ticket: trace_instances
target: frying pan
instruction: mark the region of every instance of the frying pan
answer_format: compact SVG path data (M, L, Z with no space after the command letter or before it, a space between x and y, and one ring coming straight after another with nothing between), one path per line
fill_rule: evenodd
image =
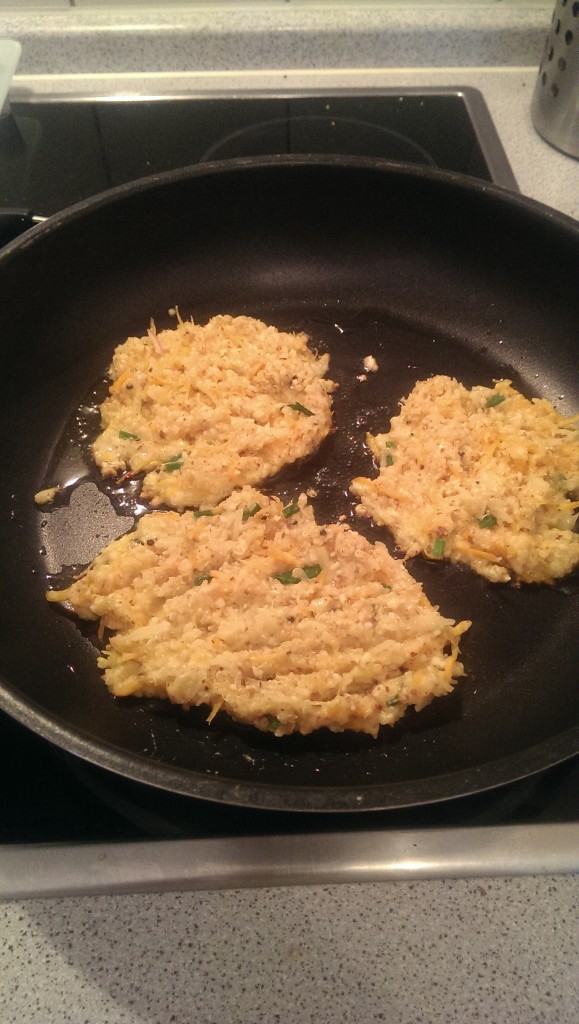
M113 349L125 336L170 324L169 306L201 322L215 313L250 314L287 329L306 329L316 347L331 353L331 375L341 384L335 398L335 430L312 459L281 474L266 485L285 499L312 485L318 521L344 516L371 539L392 543L387 531L356 519L347 484L373 468L363 441L366 431L384 429L415 381L434 373L449 373L470 386L506 376L528 395L544 395L568 416L579 406L576 345L579 320L579 229L573 221L518 195L457 175L363 158L287 157L214 163L139 181L79 204L23 236L0 255L2 342L0 473L2 631L0 641L1 707L59 746L122 775L165 789L231 804L304 811L381 809L447 799L506 783L570 757L579 750L579 709L576 575L555 586L492 586L466 569L414 559L407 565L445 615L474 621L461 646L467 674L451 694L372 738L353 734L318 733L277 739L219 716L208 727L204 709L186 713L164 702L112 699L99 677L94 650L95 634L43 599L48 575L63 580L141 512L137 493L99 482L85 450L96 427L94 408ZM36 509L34 492L53 482L66 484L56 508ZM374 354L380 370L359 381L364 355Z

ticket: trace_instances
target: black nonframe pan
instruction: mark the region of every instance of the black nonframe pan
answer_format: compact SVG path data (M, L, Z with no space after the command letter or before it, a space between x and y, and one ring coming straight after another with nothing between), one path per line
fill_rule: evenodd
M145 331L152 316L159 327L170 325L169 306L202 321L215 313L252 314L285 329L306 329L317 348L331 352L331 375L341 384L335 399L335 431L314 458L266 485L285 498L313 485L318 520L344 515L370 538L390 542L387 532L357 520L347 490L351 477L372 470L364 432L384 427L416 380L437 372L453 375L469 386L507 376L528 395L547 396L567 416L578 409L577 347L579 320L579 227L569 219L516 194L456 175L357 158L293 157L233 161L184 170L123 186L56 216L5 249L0 258L0 307L2 350L0 465L2 627L0 641L0 706L35 731L77 755L144 783L207 799L255 807L318 811L377 809L431 802L487 789L540 770L579 752L579 708L576 575L555 586L492 586L465 569L411 559L408 567L445 614L474 621L461 646L468 675L451 694L372 739L352 734L275 738L218 717L207 727L204 709L186 713L163 702L112 699L99 677L93 645L96 635L44 600L48 574L99 549L138 507L138 496L99 482L85 453L96 418L91 409L115 346L128 335ZM54 482L68 483L54 508L36 509L34 492ZM378 360L379 371L360 382L364 355Z

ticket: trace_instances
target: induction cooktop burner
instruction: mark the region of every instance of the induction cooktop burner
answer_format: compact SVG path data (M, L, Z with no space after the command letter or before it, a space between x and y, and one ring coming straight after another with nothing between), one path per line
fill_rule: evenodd
M515 190L516 183L482 97L472 89L340 93L142 100L62 98L48 101L22 98L0 116L0 205L46 217L100 191L147 175L212 160L283 153L331 153L378 157L435 167L477 177ZM463 829L470 827L577 821L576 799L579 759L493 791L425 807L349 815L291 814L217 805L153 789L74 759L0 713L0 759L5 783L0 798L0 844L107 843L141 840L203 839L230 836L264 836L335 831L419 829Z

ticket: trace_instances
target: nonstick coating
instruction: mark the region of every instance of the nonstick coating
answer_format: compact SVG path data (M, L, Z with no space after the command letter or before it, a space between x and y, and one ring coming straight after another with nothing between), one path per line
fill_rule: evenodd
M377 740L352 734L275 738L218 717L208 728L203 710L186 713L163 702L112 699L99 677L90 633L44 599L50 560L45 544L51 514L34 508L33 493L51 482L65 455L95 427L77 413L106 371L113 348L129 334L144 333L152 316L159 327L170 325L169 306L202 322L214 313L251 314L284 328L305 328L319 349L331 352L331 375L341 383L335 399L336 430L313 459L284 473L268 486L285 497L313 484L319 490L314 505L319 521L344 514L372 540L390 541L387 531L357 521L347 489L352 476L372 471L363 440L367 430L383 429L417 379L436 373L451 374L471 386L507 376L528 395L544 395L568 416L578 409L579 230L571 220L516 195L458 176L369 160L295 157L207 165L132 184L79 205L9 245L0 258L2 342L0 473L2 632L0 639L1 706L35 731L94 762L151 785L213 800L268 808L325 811L395 807L443 799L489 788L547 767L579 751L579 709L576 575L556 587L491 585L465 569L413 559L408 566L444 614L474 621L461 646L468 675L450 695L380 734ZM65 528L98 548L109 536L90 510L71 512ZM113 487L100 485L120 515L132 512L131 500ZM363 356L375 354L380 372L358 382Z

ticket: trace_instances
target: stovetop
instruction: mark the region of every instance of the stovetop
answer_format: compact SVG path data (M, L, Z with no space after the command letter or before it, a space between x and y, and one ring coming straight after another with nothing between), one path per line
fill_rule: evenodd
M0 117L0 207L20 208L43 218L103 190L143 176L210 160L278 153L338 153L380 157L456 171L515 189L516 183L482 97L475 90L373 91L331 95L264 96L127 101L83 99L17 102ZM577 823L578 758L498 789L428 806L351 814L298 814L220 805L160 791L115 775L63 752L0 712L0 762L4 783L0 800L0 843L19 854L10 864L7 890L13 885L19 859L22 874L31 869L23 851L47 850L49 844L65 844L65 849L120 849L127 845L184 841L227 840L232 837L315 837L442 834L447 847L457 842L457 831L473 836L483 827L489 836L494 830ZM36 893L61 890L39 881ZM268 847L270 857L285 855ZM247 856L256 856L256 849L247 847ZM232 877L224 868L225 885Z
M214 160L284 153L326 153L377 157L455 171L516 189L516 183L482 96L475 89L450 90L362 91L348 94L122 101L116 100L57 100L14 103L0 120L0 207L26 208L43 217L96 193L138 178L185 166Z

